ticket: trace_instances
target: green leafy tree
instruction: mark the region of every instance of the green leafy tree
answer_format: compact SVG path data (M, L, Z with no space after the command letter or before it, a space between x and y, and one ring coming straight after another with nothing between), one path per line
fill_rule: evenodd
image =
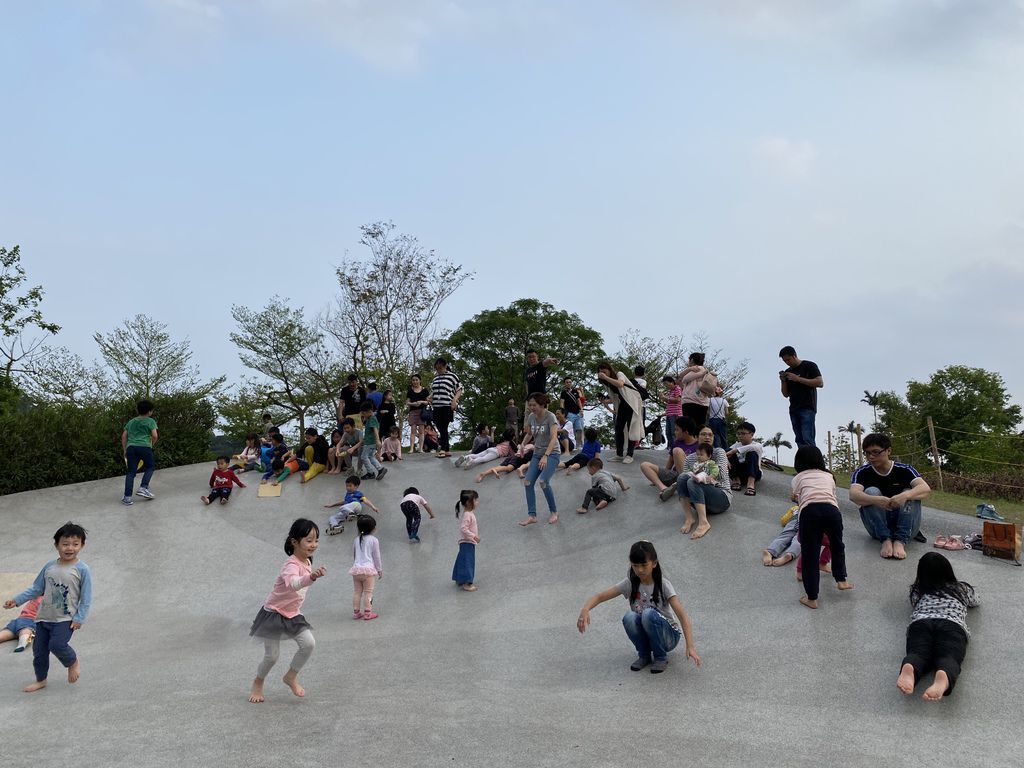
M534 299L519 299L508 306L482 312L464 322L451 334L434 344L433 351L448 358L462 381L465 392L460 406L464 423L504 424L504 409L509 398L514 397L523 413L525 395L525 351L532 348L559 361L554 370L558 378L570 375L585 390L596 387L596 364L604 356L601 335L584 324L580 317ZM557 395L562 387L549 383L549 393Z
M9 249L0 246L0 367L0 373L6 381L6 390L13 391L12 374L19 371L19 364L31 360L41 347L46 336L60 332L60 325L45 320L39 307L44 295L42 286L24 287L27 277L20 258L20 246L16 245ZM28 336L32 328L39 332L41 336Z

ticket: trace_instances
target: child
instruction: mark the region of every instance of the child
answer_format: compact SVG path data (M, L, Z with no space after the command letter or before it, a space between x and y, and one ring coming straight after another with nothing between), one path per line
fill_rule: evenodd
M265 469L264 473L261 478L261 484L269 482L272 477L284 468L284 457L291 452L288 447L284 442L283 436L279 432L271 433L271 445L263 451L263 465Z
M491 468L479 474L476 479L476 483L480 483L486 476L491 475L498 477L502 474L517 471L519 472L519 476L522 480L524 470L531 460L535 448L532 444L521 444L518 448L515 453L503 459L499 466Z
M763 453L763 445L753 440L755 429L754 425L745 421L739 424L737 428L737 442L732 445L726 453L729 461L730 473L732 478L731 489L735 491L740 489L745 482L744 496L756 496L756 483L762 478L762 471L760 465Z
M422 497L416 487L410 487L405 489L403 497L400 503L400 508L406 519L407 532L410 541L419 542L418 532L421 520L420 508L425 509L431 519L436 518L427 500Z
M246 438L246 444L241 453L232 457L233 462L229 467L230 470L244 473L248 471L254 470L260 465L261 452L260 437L255 433L250 433Z
M352 474L345 480L346 493L342 501L326 505L325 508L333 508L340 507L338 512L329 517L327 535L337 535L344 531L344 521L361 513L363 503L379 515L379 510L358 488L361 482L360 476Z
M315 643L311 626L301 612L307 589L313 583L327 573L324 566L312 570L312 556L318 546L319 529L313 521L301 518L293 522L284 545L284 551L289 557L284 563L269 595L252 623L249 635L263 639L265 650L250 691L249 703L262 703L264 699L263 690L265 678L279 658L281 636L287 636L296 641L298 646L283 681L296 696L303 697L306 691L297 683L297 675L312 654Z
M665 436L671 438L675 433L675 421L682 416L682 390L672 375L666 375L661 379L665 392L664 398L665 410ZM672 452L672 444L666 440L668 453Z
M910 601L913 609L906 639L906 652L896 686L905 694L911 694L920 678L932 669L936 670L933 683L923 692L923 699L930 701L938 701L952 693L964 659L970 634L966 624L967 609L978 606L980 602L975 590L969 583L957 581L951 565L945 556L936 552L928 552L919 561L916 580L910 589Z
M383 391L383 398L381 403L377 410L377 415L379 423L379 430L381 435L391 435L392 431L396 426L397 406L394 399L394 395L392 390L388 389ZM396 452L400 455L401 451Z
M782 567L796 558L797 564L796 579L802 582L802 561L801 548L798 534L799 528L799 512L794 512L783 528L766 549L762 553L762 561L764 566ZM823 536L821 553L819 559L819 571L827 573L831 573L831 551L827 536Z
M700 483L705 484L712 483L720 478L720 470L716 462L712 460L713 445L701 443L697 445L696 453L697 460L690 474L694 480Z
M511 429L514 433L517 430L519 422L519 411L516 405L514 398L509 398L505 410L505 430Z
M587 490L581 507L577 509L577 514L586 514L589 510L591 502L596 502L595 510L602 510L617 498L618 488L626 492L629 488L620 477L604 469L602 459L595 458L586 464L591 477L592 487Z
M833 558L833 576L839 590L853 589L853 585L847 579L842 517L837 504L834 476L827 470L820 450L814 445L802 445L797 451L794 461L794 467L797 473L792 482L792 498L799 506L799 535L802 551L812 562L818 560L824 533L828 535ZM806 595L800 598L800 602L809 608L816 609L819 590L819 571L811 567L802 576Z
M630 609L623 617L622 621L627 634L637 650L638 657L630 666L631 671L638 671L649 665L652 673L661 673L667 668L667 653L676 647L681 635L685 639L687 656L699 667L701 663L693 642L691 623L671 583L663 577L654 546L649 541L639 541L632 545L629 554L630 568L626 578L618 584L589 598L582 609L577 622L577 630L583 634L590 623L590 611L599 604L622 594L629 601Z
M200 497L205 505L209 505L215 497L223 505L229 501L233 483L242 488L246 487L229 467L228 456L219 456L216 461L216 466L209 479L210 494Z
M506 429L500 437L500 441L496 446L490 447L481 452L464 455L456 459L454 463L456 467L461 467L466 471L473 466L491 461L500 458L504 459L511 455L517 448L514 429Z
M353 600L353 619L373 620L379 617L373 610L373 593L376 580L383 578L379 541L372 533L376 528L376 521L372 516L360 514L357 519L357 529L360 535L353 539L353 564L349 571L353 578L354 591Z
M563 454L567 454L576 449L575 438L575 431L564 410L560 409L556 409L555 414L558 427L558 432L557 434L561 449Z
M393 426L390 430L389 436L383 441L382 452L382 460L391 462L403 460L400 433L398 426Z
M37 614L43 597L39 596L27 602L17 618L10 621L3 630L0 630L0 643L15 639L19 640L14 652L23 652L33 640Z
M319 434L316 428L310 427L305 430L306 445L303 450L304 461L300 462L306 465L299 474L301 484L307 482L326 470L328 460L329 446L325 437Z
M262 416L262 420L264 428L264 435L261 442L265 445L270 445L272 434L279 431L278 427L274 424L270 413L264 413Z
M275 486L285 481L287 477L294 473L301 473L304 464L308 468L305 462L296 458L290 452L284 459L275 459L272 464L272 472L279 473L271 479L270 484Z
M361 478L381 480L388 471L377 459L376 454L379 442L379 423L373 412L373 405L369 400L362 404L360 415L363 422L363 437L360 448L360 461L368 470Z
M476 424L476 434L474 438L470 454L475 455L483 452L490 448L493 444L491 438L491 430L489 426L482 423Z
M58 559L49 561L41 570L31 586L3 604L5 609L10 609L41 596L42 600L37 613L33 651L35 682L23 688L24 692L34 692L46 687L51 653L68 669L68 683L75 683L80 677L81 666L78 656L69 644L74 631L79 630L88 616L92 597L91 573L89 567L77 557L86 544L86 530L81 526L69 521L59 528L53 536Z
M480 541L475 511L478 503L478 493L473 490L461 490L459 501L455 505L457 519L461 517L459 536L459 551L453 568L452 579L464 590L470 592L476 591L475 578L475 547Z
M355 421L347 416L341 423L343 433L338 454L342 470L354 468L362 442L363 434L362 430L355 426ZM360 460L359 471L363 468Z
M422 452L427 453L432 453L439 448L439 433L432 421L425 421L423 425L423 441Z
M336 475L342 473L341 465L344 460L341 454L346 451L341 444L342 436L342 431L335 429L331 432L330 445L328 452L328 467L326 474Z
M582 447L579 453L575 456L568 460L562 465L566 472L570 473L588 465L589 461L597 457L601 450L601 445L598 439L596 428L588 427L584 431L584 439Z
M149 400L142 400L137 403L137 417L131 419L123 428L121 439L126 466L125 488L122 504L128 506L133 504L132 494L134 487L134 481L141 463L144 473L137 495L147 500L155 498L148 487L154 471L154 458L153 449L158 439L157 423L152 417L154 406Z

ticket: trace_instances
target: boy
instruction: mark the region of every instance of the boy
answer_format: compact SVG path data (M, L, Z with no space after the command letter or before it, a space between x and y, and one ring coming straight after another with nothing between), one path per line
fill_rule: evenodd
M301 483L307 482L325 470L327 465L329 446L325 437L319 434L317 429L310 427L305 430L306 445L304 451L305 460L309 468L299 473Z
M142 400L137 403L137 416L129 421L123 429L121 439L126 466L125 492L121 503L128 506L133 504L132 494L134 489L134 481L141 463L144 473L137 495L148 500L155 498L148 487L154 471L154 459L153 450L158 438L157 422L152 418L154 407L150 401Z
M0 631L0 643L15 639L19 640L14 652L23 652L32 641L34 636L35 622L42 596L33 599L26 603L19 616L8 623L4 629Z
M339 453L340 464L343 467L347 466L352 469L355 463L353 459L357 454L362 441L363 434L361 429L357 428L353 419L349 418L345 418L342 422L342 436L340 444L342 449ZM361 462L359 468L361 470Z
M216 461L216 466L210 477L209 484L211 490L209 494L201 497L204 505L209 505L214 498L218 498L221 505L226 504L229 500L233 483L242 488L246 487L229 467L229 458L225 456L219 456Z
M380 409L383 400L383 393L378 391L377 382L369 382L367 385L367 390L366 399L373 404L373 411L375 416Z
M737 440L726 453L729 462L731 482L731 489L735 491L740 490L742 483L747 484L743 495L750 496L756 496L756 484L762 477L760 466L763 450L762 444L754 441L755 427L749 422L744 421L737 426Z
M716 462L712 459L713 451L713 446L703 443L697 445L696 456L696 462L693 469L690 474L696 482L703 484L709 484L717 480L720 476L720 471Z
M49 561L39 573L31 587L4 603L6 609L13 608L37 597L43 596L36 619L36 635L33 647L35 682L23 688L24 692L34 692L46 687L49 667L49 654L53 653L68 670L68 683L75 683L79 678L81 665L76 653L69 645L73 632L79 629L87 618L92 598L91 569L77 558L86 543L86 532L83 527L69 521L54 533L54 543L59 559Z
M364 426L363 431L363 437L360 447L360 459L362 463L368 470L361 479L382 479L387 472L386 468L377 460L376 455L379 443L379 423L373 412L372 402L367 401L362 404L360 414Z
M555 413L558 426L557 438L561 448L562 455L567 455L576 449L575 432L573 425L569 420L566 412L562 409L557 409Z
M605 508L616 499L619 487L623 491L628 491L629 487L624 482L621 477L603 469L603 461L599 458L594 458L588 462L587 467L591 477L592 487L586 492L582 506L576 510L578 514L585 514L589 512L589 508L592 501L596 502L595 510L601 510Z
M587 465L590 460L597 458L602 449L596 429L592 427L587 427L584 431L584 440L580 452L575 456L565 462L562 466L568 474Z
M340 507L340 511L328 517L327 535L336 535L344 531L343 522L349 518L358 516L362 509L362 503L368 506L378 515L380 510L358 489L361 481L358 475L351 475L345 481L346 493L342 501L326 505L325 508L333 508Z
M271 445L268 453L264 458L264 463L265 471L261 478L261 484L265 484L274 476L275 472L280 471L283 467L285 456L290 452L280 432L271 433Z
M261 440L264 445L270 445L272 432L279 431L276 425L273 424L273 421L270 413L264 413L262 416L262 420L264 428L264 434Z

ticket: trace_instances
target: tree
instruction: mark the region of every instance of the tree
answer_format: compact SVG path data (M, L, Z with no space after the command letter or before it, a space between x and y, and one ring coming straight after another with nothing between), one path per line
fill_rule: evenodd
M165 324L143 314L124 320L121 326L106 334L95 333L93 337L113 379L112 385L117 394L126 397L142 397L153 399L162 395L189 393L200 399L215 393L225 383L224 375L206 382L201 381L198 367L191 364L192 354L189 341L176 342L172 340Z
M433 348L435 352L449 358L466 391L460 405L464 419L472 423L504 424L504 407L508 398L515 397L521 408L525 397L524 356L527 349L534 348L544 356L552 356L560 362L555 367L559 377L569 376L580 382L595 382L596 364L604 356L601 335L585 325L579 317L534 299L519 299L508 306L482 312L464 322L449 336L438 341Z
M45 320L39 307L43 297L42 286L35 286L20 292L27 278L20 261L20 246L16 245L10 250L0 246L0 355L2 359L2 374L9 388L12 374L21 361L32 358L42 345L45 335L53 335L60 331L60 325ZM43 333L44 337L27 338L25 334L32 327Z
M860 401L872 407L873 411L872 429L876 429L878 422L878 414L877 410L880 403L879 397L881 392L876 391L872 393L867 390L864 390L865 397Z
M792 443L784 439L782 432L776 432L772 438L765 439L760 442L766 447L774 447L776 456L775 463L779 464L779 448L784 447L792 449Z
M332 309L318 320L319 328L332 338L340 354L353 371L363 374L373 371L382 381L392 386L418 368L436 336L436 317L442 305L472 274L461 267L437 256L433 250L425 251L414 236L398 233L393 222L376 222L361 227L360 243L370 251L366 259L351 258L336 269L340 292Z
M33 358L21 377L22 387L28 396L37 402L54 403L64 403L72 405L99 404L110 387L103 370L94 363L91 367L87 366L81 357L64 347L54 347L43 346Z

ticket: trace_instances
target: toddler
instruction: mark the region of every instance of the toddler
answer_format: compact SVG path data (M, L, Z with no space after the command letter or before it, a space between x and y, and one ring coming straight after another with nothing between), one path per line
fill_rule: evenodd
M373 595L375 582L383 577L380 553L379 540L372 534L376 528L376 521L372 516L360 514L357 519L357 529L360 535L353 539L353 564L349 571L353 578L354 589L353 602L353 619L373 620L379 617L373 610Z
M200 497L205 505L209 505L214 498L219 499L220 504L225 504L229 501L233 483L242 488L246 487L229 467L229 459L225 456L219 456L216 461L216 466L211 475L209 481L210 493Z
M391 428L388 437L383 441L382 450L382 460L391 462L403 460L400 433L398 426Z
M35 621L42 598L41 596L26 602L18 617L10 621L3 630L0 630L0 643L15 639L19 641L13 652L23 652L32 641L34 636Z
M617 499L619 487L623 491L629 490L629 486L625 484L621 477L603 469L603 461L599 458L594 458L588 462L587 467L590 474L592 487L585 494L582 506L577 509L577 514L586 514L589 510L591 502L596 502L595 510L602 510Z
M416 486L405 489L403 497L400 503L400 508L406 519L407 532L410 541L419 542L418 532L421 520L420 508L424 508L432 520L435 516L428 502L420 495Z
M364 503L379 515L379 509L358 489L361 482L359 475L351 475L345 480L346 494L341 501L331 504L325 505L325 508L340 508L338 512L329 517L327 535L337 535L344 531L344 523L347 519L360 515Z

